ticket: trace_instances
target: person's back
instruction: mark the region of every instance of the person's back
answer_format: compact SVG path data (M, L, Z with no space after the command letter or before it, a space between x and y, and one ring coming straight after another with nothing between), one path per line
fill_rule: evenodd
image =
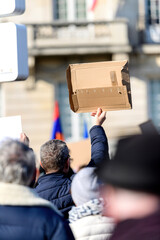
M0 205L0 239L3 240L9 240L7 239L14 240L32 240L39 239L37 240L51 239L55 239L55 240L59 239L64 240L68 239L73 239L72 233L68 229L68 225L55 211L48 207L36 206L18 206Z
M54 139L49 141L42 145L40 152L41 164L44 169L46 174L42 176L38 179L38 183L35 189L39 196L53 203L63 214L68 219L68 213L74 204L70 193L71 183L73 178L75 174L72 172L70 172L70 159L69 150L65 142L58 140ZM106 136L104 131L101 126L105 119L105 113L99 108L96 117L96 125L92 127L90 131L92 148L92 153L91 160L88 166L95 166L104 159L108 157L108 145Z
M8 140L0 144L0 192L1 190L0 199L0 239L3 240L25 240L32 239L46 240L61 239L65 240L74 239L73 235L66 221L62 217L54 206L47 201L41 198L29 187L32 182L34 178L35 172L35 159L33 151L28 147L22 143L15 140Z
M46 174L42 176L38 179L38 184L35 190L38 194L41 197L49 201L55 205L61 212L65 218L68 218L68 212L74 204L72 199L70 193L71 180L74 175L74 174L70 177L63 173L56 173L52 174Z

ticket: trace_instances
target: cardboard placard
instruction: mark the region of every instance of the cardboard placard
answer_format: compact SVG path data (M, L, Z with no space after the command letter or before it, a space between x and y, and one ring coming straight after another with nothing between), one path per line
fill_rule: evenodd
M68 149L69 147L71 158L74 160L72 161L71 162L71 167L76 171L83 166L87 166L91 159L91 145L89 137L88 139L84 139L80 141L76 142L67 143Z
M105 111L117 110L128 109L132 109L131 97L130 80L128 66L128 60L123 61L117 61L101 62L78 64L70 64L66 71L69 94L70 108L75 112L88 112L95 111L99 106Z

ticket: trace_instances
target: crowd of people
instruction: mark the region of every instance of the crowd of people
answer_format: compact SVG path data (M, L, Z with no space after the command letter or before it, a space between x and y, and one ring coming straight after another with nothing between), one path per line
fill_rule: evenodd
M36 168L34 150L28 146L29 140L25 134L22 134L20 141L11 139L0 142L0 239L3 240L43 240L70 240L74 239L83 240L160 240L160 179L159 175L160 165L160 135L156 134L140 134L121 139L118 143L116 153L111 159L108 152L108 141L104 130L102 126L106 118L106 113L99 107L97 111L90 114L94 117L95 125L90 129L91 149L91 158L87 166L86 166L76 173L70 168L70 153L66 143L60 140L54 139L48 141L41 146L40 153L40 164L43 172L36 181Z

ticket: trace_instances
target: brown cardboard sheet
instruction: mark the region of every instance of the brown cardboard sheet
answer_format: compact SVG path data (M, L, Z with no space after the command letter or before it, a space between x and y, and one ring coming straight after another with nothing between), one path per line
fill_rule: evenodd
M71 157L73 160L71 161L71 165L72 169L76 170L76 171L83 166L86 166L89 162L91 158L91 148L90 139L84 139L82 140L77 142L67 143L68 149L69 147Z
M128 63L125 59L124 61L118 61L98 62L92 63L74 64L70 64L66 71L69 94L70 108L75 112L86 112L95 111L99 107L106 111L113 110L131 109L132 107L131 99L130 80L128 67Z

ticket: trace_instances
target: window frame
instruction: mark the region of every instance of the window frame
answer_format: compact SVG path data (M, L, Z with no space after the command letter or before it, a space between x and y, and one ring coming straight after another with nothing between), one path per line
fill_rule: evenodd
M76 16L76 11L77 13L76 6L76 2L79 0L64 0L66 3L66 10L67 14L65 15L67 15L66 20L64 17L64 20L70 21L83 20L93 20L93 13L90 11L89 10L91 3L91 1L89 0L84 0L85 2L85 12L86 18L81 18L83 19L79 18L79 20ZM54 20L63 20L63 19L59 19L55 16L59 15L57 13L57 6L56 2L59 0L52 0L53 2L53 16Z

